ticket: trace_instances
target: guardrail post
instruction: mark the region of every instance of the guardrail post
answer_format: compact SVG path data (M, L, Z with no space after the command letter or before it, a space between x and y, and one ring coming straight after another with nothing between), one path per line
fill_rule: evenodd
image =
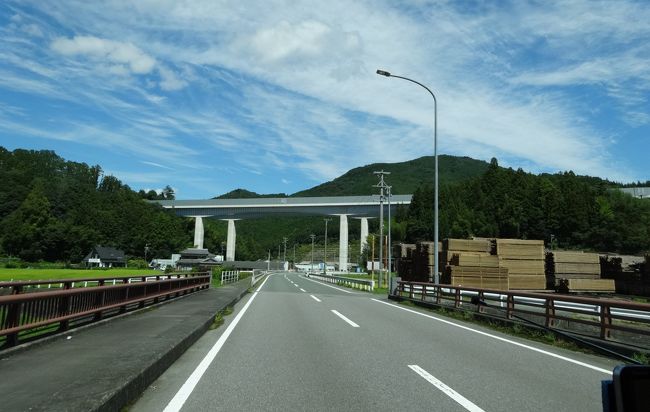
M461 292L459 288L457 287L455 290L455 300L454 305L457 309L458 308L461 306L461 301L462 297L460 292Z
M95 301L95 306L96 308L100 308L104 306L105 302L105 290L101 290L97 293ZM94 316L94 320L97 321L102 319L103 313L101 310L97 312L96 312Z
M507 319L512 319L514 310L514 297L511 293L507 295L506 308L506 315Z
M553 327L554 323L555 314L554 301L552 298L547 298L545 304L545 326L551 328L549 327Z
M600 316L600 323L601 327L600 336L603 339L609 339L611 336L611 332L609 326L611 326L612 321L611 318L611 310L609 305L601 305Z
M8 310L8 314L5 327L10 328L19 326L21 316L22 308L22 303L15 303L10 305ZM6 340L8 346L14 346L18 344L18 332L7 335Z
M61 296L58 311L58 316L61 317L70 314L71 306L71 295ZM69 327L69 320L64 320L59 323L58 331L66 331Z
M22 293L23 287L22 285L15 285L17 286L13 286L12 290L12 294L18 294Z
M414 287L413 283L409 283L409 298L412 299L413 299L414 291Z
M436 304L441 304L441 287L438 285L434 286L434 287L436 290Z
M478 299L483 302L484 300L484 293L483 291L479 291L478 294ZM477 306L477 310L479 313L483 313L484 311L484 305L480 304L478 305Z
M427 287L426 285L422 285L421 298L422 301L425 301L426 295Z

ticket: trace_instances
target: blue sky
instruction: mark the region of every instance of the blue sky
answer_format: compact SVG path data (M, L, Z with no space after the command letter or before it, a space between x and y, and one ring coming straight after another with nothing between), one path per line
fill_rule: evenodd
M181 198L207 198L241 187L262 193L299 191L331 179L352 168L375 162L397 162L432 154L432 100L424 90L406 82L375 75L377 67L426 83L438 95L439 152L487 160L496 156L501 164L537 173L569 170L625 182L650 179L650 7L646 1L550 1L546 2L418 1L201 1L155 0L94 2L80 1L8 1L0 3L0 145L10 148L51 149L66 159L98 165L135 189L158 189L170 184Z

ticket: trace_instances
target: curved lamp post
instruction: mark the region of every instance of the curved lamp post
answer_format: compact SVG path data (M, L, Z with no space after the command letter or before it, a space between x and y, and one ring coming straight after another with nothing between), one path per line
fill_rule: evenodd
M386 77L393 77L405 80L411 82L420 86L429 92L434 101L434 147L435 169L434 201L434 255L434 283L439 284L439 259L438 236L439 230L438 207L438 166L437 143L437 99L433 92L426 86L419 82L409 78L400 76L394 75L387 71L381 70L377 70L376 73Z

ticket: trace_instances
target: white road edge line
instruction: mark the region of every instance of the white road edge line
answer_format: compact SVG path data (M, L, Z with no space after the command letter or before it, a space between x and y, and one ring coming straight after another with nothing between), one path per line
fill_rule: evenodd
M313 295L310 295L311 299L312 298L316 301L320 303L321 301L321 300Z
M343 289L321 282L305 277L304 278L304 279L317 283L321 285L329 287L343 292L351 294L355 294L356 293Z
M163 412L178 412L182 407L196 386L207 369L221 349L230 335L270 276L269 274L246 304L233 320L218 340L206 355L165 408Z
M303 292L305 292L307 291L302 288L299 289Z
M331 310L332 314L333 313L349 324L353 327L359 327L359 325L349 319L337 311L335 310Z
M399 309L425 317L435 320L472 332L501 341L508 343L559 359L603 373L611 376L612 372L608 370L560 355L550 352L531 346L514 341L505 338L457 324L453 322L442 319L393 304L372 298L371 300Z
M425 379L438 389L462 406L467 410L471 412L484 412L484 410L479 407L432 375L417 365L408 365L408 367Z

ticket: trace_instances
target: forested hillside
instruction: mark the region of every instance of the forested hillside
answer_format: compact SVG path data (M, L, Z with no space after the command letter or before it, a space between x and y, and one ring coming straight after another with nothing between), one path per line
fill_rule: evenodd
M428 181L433 182L435 165L433 156L425 156L410 161L395 163L377 163L352 169L338 178L306 190L295 193L291 196L332 196L355 195L369 195L378 193L377 189L372 187L378 183L378 178L372 172L382 170L392 173L386 177L387 184L392 185L392 194L411 194L422 184ZM482 175L488 167L488 163L466 157L460 157L445 155L439 155L440 184L444 184L458 182Z
M140 191L136 193L113 176L103 176L101 167L66 161L50 151L7 150L0 147L0 256L15 256L27 261L56 261L79 262L93 245L115 246L133 257L143 257L145 245L150 247L149 257L165 257L192 245L194 224L191 219L177 217L143 199L174 197L170 187L160 193ZM650 250L650 201L633 198L614 189L616 185L602 179L565 173L536 175L499 167L495 159L490 163L441 155L440 237L492 236L551 240L551 234L558 247L629 253L638 253ZM293 195L307 196L358 195L376 193L374 170L387 170L393 172L386 181L394 187L394 193L414 193L413 205L407 210L400 210L393 218L393 241L412 241L433 238L433 158L425 157L409 162L394 164L376 164L354 169L333 181ZM243 260L264 259L270 249L275 257L283 237L287 237L287 256L292 257L293 245L297 243L298 255L310 252L310 233L316 234L316 245L323 245L325 225L322 217L282 218L270 217L237 222L237 258ZM217 220L205 219L205 246L218 254L226 240L226 223ZM329 222L328 239L332 251L338 247L338 218ZM350 219L350 241L359 240L359 220ZM256 193L238 189L222 197L260 197ZM370 221L370 232L378 231L377 218ZM269 194L274 197L286 194Z
M552 235L557 246L564 248L583 248L595 250L628 253L640 253L650 250L650 201L646 199L636 199L615 189L613 183L597 178L576 175L571 172L555 174L532 175L521 170L503 169L494 158L487 171L481 177L452 185L442 185L440 193L440 237L456 237L463 238L467 236L542 239L549 242ZM433 187L427 185L416 191L408 215L403 217L402 223L406 228L406 240L433 239Z
M50 151L16 150L12 152L0 147L0 255L15 256L27 261L37 260L78 262L88 253L93 245L113 246L123 250L130 256L142 256L147 243L151 249L150 255L166 256L192 244L192 222L178 217L142 200L142 194L136 193L113 176L102 176L101 167L66 161Z

